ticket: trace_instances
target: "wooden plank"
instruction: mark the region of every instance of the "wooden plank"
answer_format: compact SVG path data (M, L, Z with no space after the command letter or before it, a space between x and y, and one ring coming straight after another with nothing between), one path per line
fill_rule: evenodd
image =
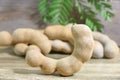
M119 57L114 59L92 59L86 63L84 65L80 71L72 76L68 77L63 77L61 76L57 73L56 73L52 75L44 75L44 74L40 72L40 68L39 67L35 68L33 68L27 65L23 57L19 57L14 55L10 53L5 51L0 52L0 80L120 80L120 59ZM51 54L47 56L50 56L48 57L58 58L58 56L60 57L64 57L68 55L58 54Z

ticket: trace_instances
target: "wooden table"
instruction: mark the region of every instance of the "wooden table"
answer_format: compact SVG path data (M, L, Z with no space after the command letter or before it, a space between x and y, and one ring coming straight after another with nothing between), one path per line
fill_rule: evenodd
M23 57L19 57L13 54L12 48L11 50L10 48L3 49L4 48L0 49L0 80L120 80L120 58L118 57L114 59L92 59L85 64L80 71L72 76L67 77L63 77L56 73L52 75L45 75L41 73L39 68L33 68L27 65ZM52 54L53 58L64 57L67 55L56 54ZM51 58L51 55L47 55L50 56Z

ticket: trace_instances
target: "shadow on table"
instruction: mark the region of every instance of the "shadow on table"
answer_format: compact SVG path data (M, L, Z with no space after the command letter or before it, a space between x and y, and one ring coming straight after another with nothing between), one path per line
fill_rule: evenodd
M3 46L5 47L0 47L0 54L6 54L6 53L12 56L16 56L13 50L13 47L11 46Z
M29 69L13 69L13 72L19 74L33 74L45 76L54 76L58 77L56 76L60 77L64 77L66 76L61 76L60 74L56 72L52 74L45 74L40 71L40 69L35 70ZM72 75L71 74L71 76L72 76ZM69 77L70 77L70 76L69 75Z

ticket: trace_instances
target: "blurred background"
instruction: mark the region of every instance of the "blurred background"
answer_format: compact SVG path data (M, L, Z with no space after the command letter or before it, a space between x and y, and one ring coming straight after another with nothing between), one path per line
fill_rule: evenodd
M43 28L48 24L43 24L42 20L41 19L40 15L38 11L38 0L0 0L0 31L1 31L5 30L10 32L11 34L15 29L20 28L33 28L38 29ZM112 22L108 22L101 19L103 24L104 24L105 28L104 26L103 33L105 33L106 34L118 43L119 47L120 45L120 26L119 28L120 24L120 8L119 10L120 6L120 0L111 0L111 4L113 8L113 13L114 11L115 15L113 18Z

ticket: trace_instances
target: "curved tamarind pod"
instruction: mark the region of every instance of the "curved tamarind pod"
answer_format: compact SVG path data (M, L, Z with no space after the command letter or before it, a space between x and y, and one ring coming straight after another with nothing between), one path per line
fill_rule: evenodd
M15 45L13 51L14 49L15 54L19 56L25 56L26 55L26 51L28 47L28 45L24 43L19 43Z
M53 51L58 51L70 54L71 52L72 54L73 49L72 45L70 43L62 41L63 40L51 40L52 48Z
M95 43L93 51L92 57L97 59L105 57L104 56L104 51L103 46L100 42L96 41L95 42Z
M28 64L33 67L37 67L43 62L41 56L43 54L40 54L40 50L37 46L33 45L31 45L27 48L26 53L26 57L25 57L27 64Z
M57 51L66 53L70 54L71 52L72 54L73 48L70 44L69 42L65 42L61 40L51 40L52 44L52 49L53 51ZM103 58L104 57L104 53L103 46L100 42L96 41L95 42L95 43L93 51L92 58L97 58L95 59Z
M13 48L14 51L16 55L21 56L25 56L26 54L26 49L28 48L28 44L24 43L19 43L15 44L15 46ZM44 30L43 29L39 29L41 30L37 30L40 31L42 33L44 33Z
M51 74L55 72L56 70L56 68L57 60L47 57L44 56L44 58L43 56L44 60L42 64L40 65L41 71L45 74Z
M47 54L51 51L51 43L49 39L46 37L48 36L46 36L39 31L31 29L26 29L23 28L15 30L12 36L13 38L13 44L22 43L29 43L37 45L41 50L42 53L46 55Z
M57 64L57 68L56 68L59 74L61 74L63 76L68 76L72 75L80 70L83 65L84 64L80 61L74 56L71 55L67 57L62 59L58 60Z
M39 48L33 49L32 48L34 47L29 46L27 50L26 59L27 63L32 66L35 67L40 66L42 71L46 74L51 74L57 70L60 74L64 76L68 76L74 74L74 73L79 71L83 64L84 63L90 59L92 55L94 45L94 41L93 39L91 30L85 25L79 24L80 25L75 24L72 28L72 32L74 39L75 42L74 45L75 46L72 54L69 56L68 57L57 60L49 58L45 56L40 52Z
M73 25L72 29L72 33L74 38L75 43L74 41L74 49L72 54L70 54L72 55L65 58L61 59L57 62L57 70L61 75L66 76L72 75L74 73L80 70L81 67L83 63L84 63L90 59L92 55L94 45L94 41L92 35L92 33L88 26L81 24L77 24Z
M49 58L43 55L38 47L34 45L30 45L27 50L26 54L26 58L25 58L28 64L33 67L39 67L40 66L42 71L46 74L53 74L51 73L55 72L56 68L56 63L57 61L51 58Z
M119 49L118 48L120 47L118 47L116 42L110 39L107 35L97 32L93 32L93 35L94 39L98 41L103 44L104 49L105 47L104 52L104 56L107 58L112 58L116 57L119 53ZM67 24L69 25L65 25L68 27L72 27L72 24ZM101 52L101 57L102 55L102 54ZM101 51L102 52L102 48Z
M44 30L44 34L48 36L49 39L53 40L57 39L60 40L69 41L72 45L73 43L73 37L71 31L71 27L67 27L59 25L52 25L54 26L49 26Z
M93 36L95 40L100 42L101 43L102 43L104 50L104 54L106 58L113 58L117 56L118 53L119 55L119 50L117 44L107 36L101 33L97 32L93 32ZM68 28L67 26L65 31L65 27L60 26L62 27L58 26L50 26L50 29L49 27L45 29L45 34L51 39L68 40L70 43L73 43L71 44L75 43L72 41L75 41L71 38L74 38L70 36L74 36L70 33L72 31L70 30L66 30L69 29L73 26L71 25L72 24L68 25ZM69 33L69 36L63 36L67 33L64 33L64 31Z
M11 34L6 31L1 31L0 34L0 46L8 46L12 44L12 36L10 35Z
M97 32L93 32L93 35L94 39L98 41L103 44L104 48L104 56L107 58L111 58L109 59L116 57L119 53L119 49L116 43L117 42L115 42L109 38L109 37L104 34Z

